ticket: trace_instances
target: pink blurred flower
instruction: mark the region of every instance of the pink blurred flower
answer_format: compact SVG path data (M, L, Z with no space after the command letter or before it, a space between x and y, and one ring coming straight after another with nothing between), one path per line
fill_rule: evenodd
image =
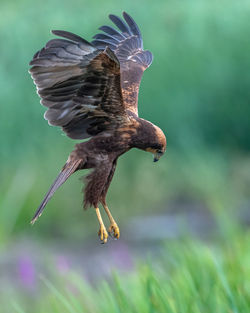
M21 256L18 261L18 273L19 279L21 283L25 288L30 289L34 288L36 282L35 281L35 269L32 260L29 256L25 255L26 256Z

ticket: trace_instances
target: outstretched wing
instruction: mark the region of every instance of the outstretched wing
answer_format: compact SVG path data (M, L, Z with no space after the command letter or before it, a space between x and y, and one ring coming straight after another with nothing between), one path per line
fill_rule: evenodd
M151 52L147 50L143 50L143 43L140 31L134 20L125 12L123 14L125 21L114 15L109 15L109 17L114 24L119 28L119 31L112 27L108 26L103 26L99 28L105 33L96 34L93 38L92 44L99 49L105 49L107 45L115 54L120 61L121 69L121 80L122 92L126 108L138 115L137 105L139 88L143 72L152 63L153 57Z
M100 50L82 38L74 34L64 31L52 31L53 34L66 38L67 39L54 39L49 41L44 48L37 52L30 63L31 67L30 72L33 79L37 87L37 91L41 99L41 103L49 109L45 113L45 119L47 119L50 125L61 126L64 132L72 139L82 139L96 135L101 132L116 128L118 123L127 117L123 101L120 80L120 66L119 61L111 50L107 46L104 50Z

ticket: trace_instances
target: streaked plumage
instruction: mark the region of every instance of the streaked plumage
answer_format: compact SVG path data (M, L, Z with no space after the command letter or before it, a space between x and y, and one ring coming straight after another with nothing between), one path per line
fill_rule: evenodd
M105 198L116 167L117 160L119 156L134 147L155 153L155 161L166 151L166 140L162 131L156 126L149 122L138 117L138 111L137 107L139 87L143 72L152 62L152 53L144 49L140 30L132 18L125 11L123 14L124 20L114 15L109 16L111 20L119 30L109 26L99 27L102 32L96 35L91 43L80 37L69 32L56 30L51 33L64 38L50 40L45 47L36 53L30 63L31 67L30 71L43 105L48 108L45 113L45 117L50 125L59 126L71 139L85 139L91 137L89 140L76 145L75 149L70 155L66 163L38 209L32 221L33 224L41 214L48 201L54 193L67 179L74 172L81 169L93 168L92 172L87 176L86 182L84 206L95 206L100 224L100 236L103 242L107 242L107 233L100 216L98 206L101 202L110 219L111 225L108 231L113 232L115 236L119 238L119 230L106 205Z

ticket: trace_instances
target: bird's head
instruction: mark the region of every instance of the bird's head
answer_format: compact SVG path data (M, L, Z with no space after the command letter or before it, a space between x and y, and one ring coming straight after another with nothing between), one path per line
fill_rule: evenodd
M153 125L154 133L154 138L153 142L150 142L149 147L146 148L146 151L151 152L154 156L153 162L157 162L165 152L167 143L166 142L166 138L163 132L160 128L155 125Z

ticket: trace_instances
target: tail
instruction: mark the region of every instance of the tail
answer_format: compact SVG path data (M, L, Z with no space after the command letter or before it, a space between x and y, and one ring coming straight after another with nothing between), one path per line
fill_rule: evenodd
M41 215L46 205L55 192L79 167L80 163L82 163L82 159L79 159L74 161L70 161L66 163L54 182L45 196L42 202L36 212L32 220L31 219L31 224L34 224L36 221Z

